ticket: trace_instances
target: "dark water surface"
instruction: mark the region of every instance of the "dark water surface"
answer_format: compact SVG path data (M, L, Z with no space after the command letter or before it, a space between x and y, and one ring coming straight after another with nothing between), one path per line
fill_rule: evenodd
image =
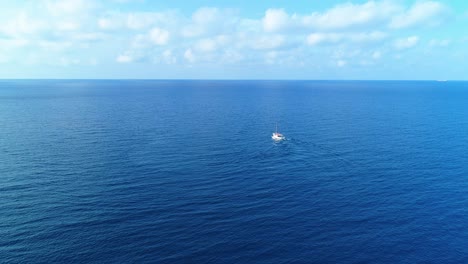
M468 82L458 82L190 81L0 81L0 262L13 263L378 263L468 263ZM288 140L278 143L273 143L270 137L276 121Z

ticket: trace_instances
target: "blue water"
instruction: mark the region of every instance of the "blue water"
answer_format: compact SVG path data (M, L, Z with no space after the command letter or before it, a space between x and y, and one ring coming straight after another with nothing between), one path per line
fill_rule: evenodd
M354 263L468 263L468 82L250 81L13 81L0 81L0 262L11 263ZM270 138L276 122L287 140L275 144Z

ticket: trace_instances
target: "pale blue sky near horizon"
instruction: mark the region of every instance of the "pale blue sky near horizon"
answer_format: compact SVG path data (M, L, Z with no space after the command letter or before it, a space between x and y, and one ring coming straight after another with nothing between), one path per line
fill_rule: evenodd
M159 79L316 79L341 80L467 80L468 56L468 1L393 0L371 1L286 1L282 0L262 1L231 0L221 1L194 1L104 0L100 1L82 0L42 0L0 1L0 78L23 78L124 79L128 78Z

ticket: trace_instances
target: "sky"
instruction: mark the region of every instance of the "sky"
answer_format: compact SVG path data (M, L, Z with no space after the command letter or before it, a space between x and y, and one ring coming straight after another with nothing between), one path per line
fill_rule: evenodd
M309 0L295 1L277 0L263 1L233 0L217 1L201 0L197 1L183 0L160 1L140 0L20 0L16 1L0 0L0 78L147 79L247 79L392 80L468 80L468 1L385 0L379 1L323 1Z

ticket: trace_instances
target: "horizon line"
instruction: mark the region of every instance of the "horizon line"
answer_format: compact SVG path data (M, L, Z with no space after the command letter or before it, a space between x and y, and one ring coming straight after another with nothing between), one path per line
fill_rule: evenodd
M211 79L207 78L183 78L175 79L153 78L0 78L0 81L26 81L39 80L44 81L51 80L49 81L58 80L56 81L65 80L74 80L78 81L80 80L109 81L113 80L118 81L372 81L384 81L389 82L396 81L394 82L409 81L436 82L464 82L468 81L468 79L427 79L247 79L229 79L215 78Z

